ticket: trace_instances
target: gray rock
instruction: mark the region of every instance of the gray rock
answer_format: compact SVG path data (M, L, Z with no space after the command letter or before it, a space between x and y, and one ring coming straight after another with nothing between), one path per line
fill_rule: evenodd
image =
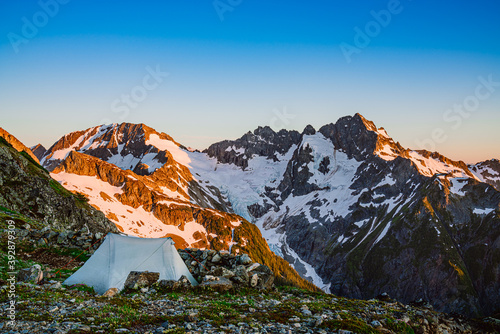
M250 272L251 275L256 274L258 275L258 282L257 288L260 289L265 290L269 290L273 288L274 284L274 275L272 271L268 267L264 265L260 265L260 266Z
M302 309L301 312L304 316L312 316L312 312L310 310L306 309Z
M234 271L235 275L231 280L239 284L244 285L248 285L250 277L245 268L243 265L240 265L236 267Z
M248 265L248 264L252 263L252 261L250 257L246 254L243 254L240 258L240 263L244 265Z
M188 288L192 286L191 281L184 275L183 275L179 278L178 282L182 288Z
M209 288L222 292L229 290L233 288L233 283L228 279L224 277L215 277L215 279L213 280L209 280L203 281L200 285L200 287Z
M259 267L261 265L258 263L253 263L245 269L249 272Z
M219 254L215 254L212 258L211 262L214 263L219 263L222 259L220 255Z
M143 272L133 271L129 273L129 274L125 282L124 287L131 289L139 289L150 286L158 281L160 274L157 272L149 272L147 271Z
M165 288L169 288L174 289L180 287L180 285L178 281L172 280L161 280L157 283L159 287Z
M256 287L258 283L259 278L257 273L256 275L256 273L252 275L250 279L250 286L252 287Z
M43 272L40 265L39 264L35 264L29 268L21 269L18 273L17 277L18 281L23 282L31 282L35 284L37 284L41 282L43 278Z
M191 282L189 280L186 276L182 275L177 281L173 280L161 280L157 282L158 287L163 288L175 289L184 288L191 288L192 286Z
M222 267L214 267L209 273L214 276L220 276L225 277L229 279L235 276L236 274L232 271L226 268Z
M49 286L50 289L53 289L58 290L63 288L61 283L59 282L57 282Z
M106 297L111 298L115 296L118 292L119 290L116 288L111 288L107 290L103 295L103 297Z

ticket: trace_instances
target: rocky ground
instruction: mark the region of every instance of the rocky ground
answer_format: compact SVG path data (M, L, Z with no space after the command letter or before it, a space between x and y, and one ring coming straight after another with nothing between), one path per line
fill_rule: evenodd
M369 301L343 298L319 292L312 292L286 286L274 286L267 280L269 276L246 256L237 256L223 252L193 250L179 250L180 254L196 278L204 283L197 287L190 287L187 281L170 284L160 281L148 287L137 287L137 290L127 289L110 297L99 296L92 289L85 286L65 287L61 283L81 266L99 244L99 235L86 234L82 231L68 235L56 234L47 231L35 231L43 236L36 241L27 232L16 231L19 238L16 245L18 268L40 268L43 272L43 279L37 284L18 281L15 287L16 302L14 324L4 315L0 321L0 332L5 333L251 333L463 333L500 333L500 320L493 318L478 319L474 320L433 311L431 306L423 302L412 305L404 305L384 295ZM4 238L1 242L0 308L5 315L9 314L9 295L12 291L7 273L8 264L5 252L7 248ZM217 281L216 276L228 284L211 284ZM90 247L89 251L81 251L82 246ZM69 245L80 245L76 249ZM256 283L252 286L252 277Z
M4 323L0 324L0 330L5 333L179 333L448 333L496 333L500 328L492 323L496 320L473 321L434 312L429 308L404 305L399 302L375 300L364 301L341 298L330 295L283 287L271 292L262 292L252 289L233 290L224 293L203 289L162 292L152 288L145 292L125 292L110 298L95 295L91 290L83 286L66 288L54 281L41 285L22 283L16 286L18 301L15 327ZM8 304L3 300L1 306L4 312ZM5 292L1 297L5 301Z

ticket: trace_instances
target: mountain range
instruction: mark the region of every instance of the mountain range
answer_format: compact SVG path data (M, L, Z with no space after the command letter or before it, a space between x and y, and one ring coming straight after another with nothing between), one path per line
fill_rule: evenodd
M141 237L173 237L177 247L210 248L249 253L254 261L264 262L285 279L308 285L296 273L325 291L348 297L370 299L384 292L403 302L426 300L439 310L473 316L492 314L500 309L500 162L494 159L471 165L449 159L436 152L406 149L370 121L357 113L315 130L310 124L301 132L260 127L238 139L215 143L203 152L188 149L168 135L141 124L125 123L99 126L65 135L47 150L41 144L31 149L41 165L67 190L84 196L90 205L102 212L122 232Z

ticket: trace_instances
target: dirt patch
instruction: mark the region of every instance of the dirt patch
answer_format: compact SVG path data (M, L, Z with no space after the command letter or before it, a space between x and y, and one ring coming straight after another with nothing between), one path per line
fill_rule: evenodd
M36 262L47 266L53 268L62 268L73 269L80 266L80 262L82 262L82 258L79 257L73 261L73 257L66 255L58 255L48 251L47 249L41 249L39 248L32 252L20 254L20 257L24 260L32 260Z

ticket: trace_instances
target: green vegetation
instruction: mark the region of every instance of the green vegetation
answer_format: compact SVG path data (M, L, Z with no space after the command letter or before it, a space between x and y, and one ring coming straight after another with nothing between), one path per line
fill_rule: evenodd
M49 186L57 193L62 196L67 197L72 196L73 194L62 186L60 183L53 179L50 179L49 182Z
M415 334L413 328L404 322L391 319L387 319L387 327L397 333L408 334Z
M4 140L6 139L0 136L0 144L2 144L8 147L13 148L11 144L6 141L8 140Z
M47 170L43 167L30 156L26 151L23 151L19 153L25 158L33 165L47 174L49 174L48 170Z
M79 193L74 194L75 197L78 202L83 203L88 203L89 199L82 193L77 192Z
M43 228L43 224L39 222L33 220L15 211L7 209L7 208L0 206L0 229L8 228L7 220L13 220L18 227L25 224L29 224L31 227L38 228Z

